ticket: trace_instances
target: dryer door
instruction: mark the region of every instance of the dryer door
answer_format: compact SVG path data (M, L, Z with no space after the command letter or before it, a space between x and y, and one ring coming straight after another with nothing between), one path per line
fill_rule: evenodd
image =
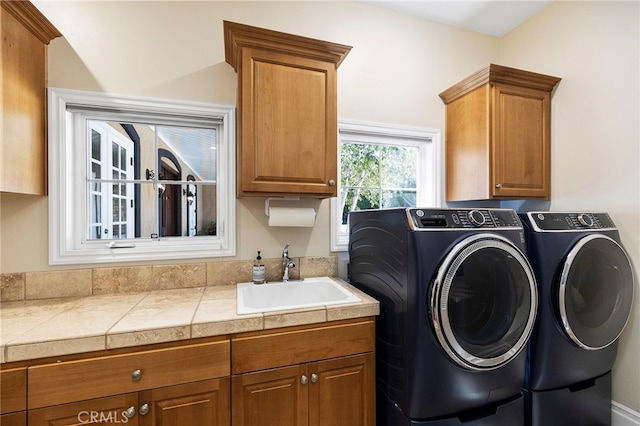
M441 345L454 362L467 369L474 370L494 369L508 362L517 356L526 345L534 324L537 306L537 288L532 268L522 252L507 239L495 234L477 234L462 241L453 248L439 268L430 293L430 308L431 322Z
M581 239L571 249L562 266L558 290L558 307L563 326L570 339L581 348L589 350L601 349L615 342L622 332L629 318L633 299L634 281L631 263L624 249L615 241L606 235L592 234Z

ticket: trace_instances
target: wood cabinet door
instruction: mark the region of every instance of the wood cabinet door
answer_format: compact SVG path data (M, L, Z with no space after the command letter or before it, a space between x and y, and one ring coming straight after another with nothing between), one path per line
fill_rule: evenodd
M5 426L27 426L27 416L26 411L14 412L16 413L4 414L0 415L0 425Z
M141 392L139 400L139 422L141 426L230 426L230 386L228 378L202 381L181 385L154 389Z
M0 413L4 414L7 413L26 410L27 402L27 396L26 392L27 386L26 371L27 371L25 367L5 370L0 372Z
M492 155L493 168L491 173L490 186L493 198L514 197L550 199L550 92L498 84L493 87L492 112L494 124L492 131L493 146Z
M313 363L309 367L311 382L309 389L309 402L310 426L375 426L375 358L373 352L368 354L358 355Z
M308 426L308 394L309 380L306 364L251 373L247 373L232 377L232 426Z
M238 196L247 195L296 194L322 198L336 196L337 168L337 98L336 67L333 63L260 49L242 48L239 90L238 179L239 185Z
M86 424L110 424L125 423L129 426L137 426L139 418L137 414L138 398L138 393L131 393L110 397L102 398L32 410L28 411L28 424L31 426L74 426ZM135 410L135 414L130 418L125 416L125 412L130 409Z

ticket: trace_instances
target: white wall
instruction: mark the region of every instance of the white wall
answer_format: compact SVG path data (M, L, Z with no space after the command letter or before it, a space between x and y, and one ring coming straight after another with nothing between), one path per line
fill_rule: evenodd
M500 59L503 64L562 77L552 100L552 200L549 208L556 210L608 211L620 230L622 241L636 267L636 278L640 264L640 83L640 2L557 1L501 39ZM613 379L613 399L640 412L640 294L637 294L631 320L622 336Z
M33 2L65 36L52 42L49 48L49 85L54 87L230 104L235 104L236 74L224 59L222 20L227 20L350 45L354 47L338 70L339 118L438 128L444 127L444 108L437 94L469 73L498 60L499 46L498 39L411 17L355 2L229 2L209 1L92 2L37 0ZM329 200L321 202L315 228L267 228L263 199L243 199L238 201L238 259L252 259L256 250L262 250L264 257L278 257L285 243L290 243L292 256L329 256ZM48 270L46 197L29 197L3 194L1 198L1 268L3 273ZM40 231L26 239L24 229L35 227Z
M563 77L553 98L552 151L553 209L592 209L609 211L621 230L623 241L638 266L639 256L638 93L638 2L556 2L502 39L461 30L350 1L338 2L93 2L36 0L32 1L66 37L52 41L49 50L49 86L77 89L231 104L235 103L236 74L224 60L222 19L347 44L354 47L339 69L339 118L444 129L444 107L437 94L491 62ZM24 272L52 269L47 262L47 198L0 194L0 269L4 272ZM263 199L238 200L238 259L250 259L259 248L265 257L278 257L285 242L291 243L293 256L329 255L329 200L322 201L314 229L279 229L266 227ZM637 302L634 317L623 337L614 379L614 399L640 412L639 311Z

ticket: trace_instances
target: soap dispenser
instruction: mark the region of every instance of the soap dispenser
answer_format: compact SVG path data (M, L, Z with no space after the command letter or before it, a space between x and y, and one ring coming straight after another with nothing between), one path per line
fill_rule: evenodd
M253 266L253 284L263 284L265 281L265 274L266 276L265 266L262 262L262 259L259 250Z

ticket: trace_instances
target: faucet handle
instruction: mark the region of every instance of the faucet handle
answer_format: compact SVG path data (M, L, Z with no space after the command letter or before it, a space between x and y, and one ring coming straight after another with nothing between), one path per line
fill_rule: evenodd
M289 244L287 243L284 248L283 251L283 257L288 257L288 252Z

